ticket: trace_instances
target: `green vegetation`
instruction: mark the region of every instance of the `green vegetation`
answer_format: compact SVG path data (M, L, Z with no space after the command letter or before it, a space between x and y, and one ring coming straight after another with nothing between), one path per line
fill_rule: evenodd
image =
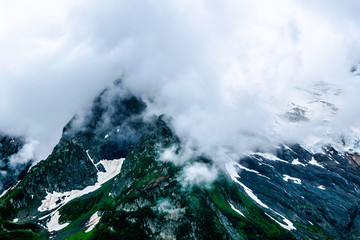
M104 184L101 188L96 191L71 201L59 209L59 212L61 216L59 220L60 223L69 222L75 221L76 219L89 212L93 213L102 208L104 204L110 204L114 199L108 196L111 189L113 183L113 179Z
M91 238L93 235L93 231L92 231L88 233L82 232L80 232L66 239L69 240L87 240L91 239Z
M16 230L18 231L4 232L0 232L0 239L5 240L32 240L43 239L43 237L41 235L34 233L30 231L24 230Z
M106 239L117 239L121 240L132 239L140 239L138 240L147 239L151 239L144 230L143 222L142 218L151 218L155 216L152 211L149 207L146 207L134 212L126 212L122 211L118 212L112 211L106 212L102 218L102 224L95 230L91 239L97 240ZM127 219L137 219L134 223L131 222Z
M288 230L282 228L274 221L265 215L264 211L257 206L244 194L240 191L234 183L228 181L224 178L220 178L217 182L214 183L214 187L209 192L209 196L219 209L227 218L231 222L234 227L237 227L237 232L241 235L245 235L249 239L296 239ZM246 219L233 210L228 202L229 199L243 206L246 211L245 213Z
M45 237L44 233L41 233L41 229L38 225L33 223L17 224L10 222L4 220L4 219L0 218L0 239L9 240L20 240L27 239L29 240L44 239Z

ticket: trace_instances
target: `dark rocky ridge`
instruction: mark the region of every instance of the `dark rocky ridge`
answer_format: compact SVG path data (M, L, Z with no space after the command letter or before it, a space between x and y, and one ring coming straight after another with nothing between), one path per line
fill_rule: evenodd
M240 160L240 164L245 167L259 172L262 176L249 171L243 170L239 171L242 181L265 203L275 210L287 216L291 221L296 222L298 230L293 232L301 238L306 238L303 236L310 236L314 227L318 228L319 235L318 239L322 239L327 237L337 239L358 239L360 226L360 217L358 209L360 201L360 184L359 165L356 163L359 155L353 154L342 154L338 152L330 146L323 148L323 153L312 154L299 145L293 145L289 147L283 147L274 151L274 155L285 161L275 161L255 154ZM301 184L298 184L293 180L284 181L285 175L301 180ZM315 160L320 165L314 165ZM294 161L298 164L292 164Z

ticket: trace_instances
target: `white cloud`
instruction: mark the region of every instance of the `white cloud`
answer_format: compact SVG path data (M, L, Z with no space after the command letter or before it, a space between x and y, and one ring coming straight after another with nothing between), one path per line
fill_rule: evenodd
M195 162L195 163L184 167L182 174L179 177L179 181L185 188L187 187L191 187L194 185L200 186L204 186L206 187L216 179L218 174L218 170L217 167L213 166L209 166L203 163Z
M126 86L149 100L150 112L169 114L174 117L174 128L182 138L208 153L220 145L240 151L267 143L266 137L270 135L276 139L302 139L321 121L287 126L275 130L274 122L280 109L284 109L293 98L295 87L308 87L319 81L330 83L344 89L338 101L342 109L335 120L337 129L358 123L356 118L349 118L350 114L360 117L360 111L353 108L354 102L358 102L358 82L348 74L351 65L360 61L358 15L354 9L358 9L358 1L319 1L313 3L279 0L272 1L258 0L248 2L231 0L189 1L117 1L113 0L51 1L36 0L32 1L0 1L0 79L0 95L3 100L0 104L0 129L10 132L23 133L39 141L45 157L58 139L62 128L75 112L91 99L108 83L124 73Z
M33 140L30 140L30 139L26 141L24 145L19 151L19 152L11 156L9 160L11 166L15 168L18 164L25 164L30 161L32 161L36 159L36 149L38 146L38 142Z

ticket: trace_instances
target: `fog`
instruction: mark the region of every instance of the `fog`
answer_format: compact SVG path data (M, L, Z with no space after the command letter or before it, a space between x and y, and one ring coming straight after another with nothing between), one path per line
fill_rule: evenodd
M322 135L325 130L323 124L326 118L328 128L341 131L352 126L357 126L360 112L355 106L358 101L359 79L351 74L350 68L360 62L359 17L355 10L360 8L358 1L319 1L315 3L279 0L269 2L264 0L246 1L227 0L193 1L119 1L111 0L53 1L49 2L37 0L30 2L17 0L12 2L0 1L0 79L0 93L3 99L0 104L0 129L8 133L23 134L37 142L37 158L44 158L58 141L62 128L71 117L91 100L101 89L120 76L127 87L148 102L149 114L167 114L173 118L172 124L177 134L190 146L196 146L200 152L212 152L218 149L239 153L261 146L267 146L286 141L305 141L311 135ZM341 94L326 99L340 109L329 120L327 111L316 111L310 121L295 123L282 122L281 114L288 110L291 102L301 104L307 93L298 89L311 89L320 82L334 89L341 89Z

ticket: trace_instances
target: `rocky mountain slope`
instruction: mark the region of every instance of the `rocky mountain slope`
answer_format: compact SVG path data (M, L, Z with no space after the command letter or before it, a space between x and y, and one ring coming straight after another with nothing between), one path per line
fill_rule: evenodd
M183 178L184 170L189 167L211 169L215 164L210 156L193 156L181 164L163 158L164 153L171 150L170 158L180 156L184 149L183 144L171 127L171 119L165 116L145 116L146 104L138 97L123 89L121 83L117 82L98 96L86 113L74 117L64 128L62 137L48 158L36 164L15 187L4 193L0 201L0 239L7 239L359 239L360 220L358 207L360 182L359 172L360 156L355 153L338 152L330 146L324 147L322 152L314 153L297 144L280 146L268 151L249 152L235 162L224 153L224 166L219 166L216 179L210 182L203 181L190 183Z

